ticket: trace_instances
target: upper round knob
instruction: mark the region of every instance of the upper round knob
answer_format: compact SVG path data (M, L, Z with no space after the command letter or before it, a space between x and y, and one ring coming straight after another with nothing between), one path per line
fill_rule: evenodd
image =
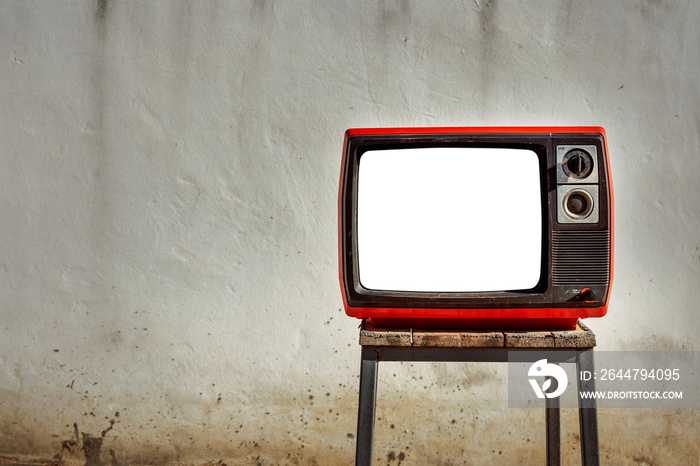
M588 177L591 173L593 168L593 160L589 153L581 149L572 149L565 154L562 160L562 166L563 170L568 177L573 178L580 179Z

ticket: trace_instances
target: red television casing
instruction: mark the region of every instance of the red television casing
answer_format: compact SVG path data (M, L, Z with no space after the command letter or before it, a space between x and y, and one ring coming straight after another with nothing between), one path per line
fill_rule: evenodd
M338 202L339 210L339 266L341 291L347 315L361 319L369 319L375 328L483 328L505 329L522 328L574 328L580 318L603 317L607 311L612 281L614 224L612 183L605 130L600 127L436 127L432 128L368 128L347 130L344 139ZM357 244L357 179L360 160L366 150L390 149L434 146L463 147L504 147L530 149L537 153L541 169L543 222L542 255L542 277L536 289L522 291L438 293L365 289L359 279ZM561 197L582 183L591 183L585 179L560 182L559 178L579 155L566 156L581 148L591 157L598 196L594 199L588 198L597 215L597 223L560 223L562 216L570 213Z

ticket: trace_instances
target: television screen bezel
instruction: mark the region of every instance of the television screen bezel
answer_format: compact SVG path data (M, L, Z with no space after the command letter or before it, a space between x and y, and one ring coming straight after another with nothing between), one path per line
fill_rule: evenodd
M347 195L352 196L350 211L346 212L345 222L352 225L350 245L351 249L346 257L351 267L346 267L346 272L353 285L350 291L351 301L359 298L363 305L379 304L359 297L378 296L382 303L392 302L399 306L406 306L408 301L424 298L427 304L434 307L445 305L452 307L463 305L473 305L473 299L503 297L524 299L528 295L539 294L545 291L547 276L547 259L549 222L548 213L544 207L547 203L546 151L546 147L539 143L504 143L500 137L490 143L483 141L471 144L448 137L436 142L433 138L423 139L419 138L407 137L396 138L390 137L388 143L379 137L373 137L375 144L368 144L366 139L357 140L360 144L359 150L354 151L352 145L348 149L357 159L351 162L348 168L353 171ZM425 147L508 148L530 150L537 154L540 171L541 221L542 236L540 248L540 277L536 285L529 289L477 292L445 292L378 290L365 288L360 282L357 245L357 188L360 159L365 152L373 150L404 148L423 148ZM459 135L456 139L462 139Z

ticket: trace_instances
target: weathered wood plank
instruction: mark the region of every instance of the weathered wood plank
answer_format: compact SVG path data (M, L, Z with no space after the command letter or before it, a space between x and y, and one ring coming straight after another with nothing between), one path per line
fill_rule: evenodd
M365 320L360 327L360 346L433 347L462 348L494 348L498 347L513 348L592 348L596 346L596 336L590 329L580 322L574 330L507 330L503 331L483 330L440 330L378 329L371 326L369 322Z
M554 348L554 338L551 331L523 331L507 330L504 331L505 343L505 348Z
M470 348L503 347L505 342L502 331L458 330L439 330L431 331L422 330L413 332L413 347L437 347Z
M597 343L595 334L584 324L580 321L575 330L567 331L557 331L553 332L554 342L556 348L591 348L595 347Z
M411 329L376 329L367 322L366 321L361 324L359 342L361 346L396 346L400 347L405 346L411 346Z

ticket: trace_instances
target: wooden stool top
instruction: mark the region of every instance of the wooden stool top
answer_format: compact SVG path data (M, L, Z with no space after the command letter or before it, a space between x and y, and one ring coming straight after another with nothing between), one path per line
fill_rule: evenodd
M594 333L580 321L574 330L469 330L396 329L380 329L372 327L368 320L361 323L359 343L363 346L422 347L469 348L517 348L524 349L528 348L541 349L552 348L589 349L596 346L596 338Z

